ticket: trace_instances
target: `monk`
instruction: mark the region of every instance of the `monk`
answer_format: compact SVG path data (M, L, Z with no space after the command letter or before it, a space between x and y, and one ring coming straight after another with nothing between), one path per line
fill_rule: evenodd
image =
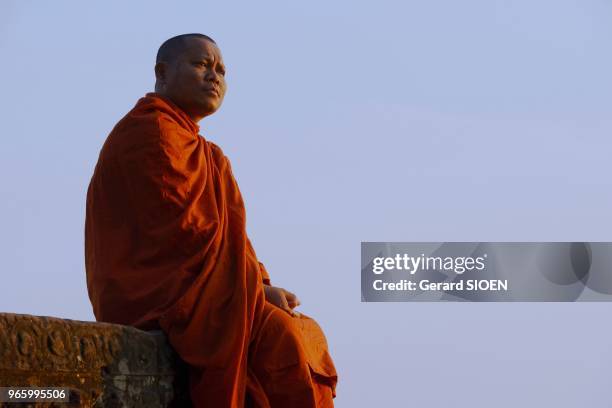
M155 70L155 92L146 94L116 125L104 143L87 193L85 236L85 256L88 291L97 320L134 326L146 330L163 330L173 347L189 367L190 395L195 407L277 407L288 408L333 407L337 377L324 334L314 320L293 310L301 303L293 293L271 285L269 274L257 257L246 232L244 203L229 162L219 146L199 135L199 122L219 109L226 91L225 68L219 48L210 37L200 34L186 34L169 39L159 48Z

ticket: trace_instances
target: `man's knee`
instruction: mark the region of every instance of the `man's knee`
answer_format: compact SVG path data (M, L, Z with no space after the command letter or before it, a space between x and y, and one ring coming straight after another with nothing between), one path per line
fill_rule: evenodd
M277 370L292 365L305 363L305 355L301 333L297 325L299 324L299 318L293 317L283 310L277 307L267 303L266 306L257 349L258 356L263 359L262 363L269 369Z

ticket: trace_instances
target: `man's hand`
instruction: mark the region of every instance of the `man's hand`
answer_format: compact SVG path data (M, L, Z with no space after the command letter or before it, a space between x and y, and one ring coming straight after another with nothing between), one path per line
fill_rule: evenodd
M296 295L282 288L272 286L264 285L265 296L267 301L280 308L284 310L288 313L293 316L299 316L299 312L292 310L296 307L300 305L300 302Z

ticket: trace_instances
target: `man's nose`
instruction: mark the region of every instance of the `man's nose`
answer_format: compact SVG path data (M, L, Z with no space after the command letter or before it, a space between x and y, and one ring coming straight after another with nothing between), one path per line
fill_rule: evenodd
M218 85L220 82L220 74L219 74L214 70L210 69L212 70L207 70L206 74L205 75L205 79L213 82Z

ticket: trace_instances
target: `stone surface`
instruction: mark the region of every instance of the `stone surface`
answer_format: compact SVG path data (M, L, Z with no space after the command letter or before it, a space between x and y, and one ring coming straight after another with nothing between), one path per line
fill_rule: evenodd
M68 320L50 317L12 314L0 314L0 386L31 386L66 387L70 389L70 403L38 404L34 406L82 407L190 407L185 367L168 345L162 332L153 333L119 325ZM21 403L15 406L23 408L35 405Z

